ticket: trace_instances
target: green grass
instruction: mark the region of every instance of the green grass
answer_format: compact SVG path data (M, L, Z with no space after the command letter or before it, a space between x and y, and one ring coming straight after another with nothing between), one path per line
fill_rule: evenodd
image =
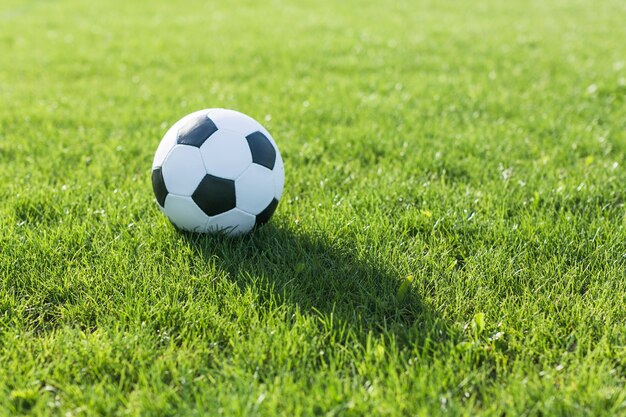
M1 0L0 11L0 415L395 416L469 415L514 416L626 415L626 4L621 0L587 1L313 1L178 2ZM166 128L187 113L206 107L235 108L262 121L278 141L286 166L286 191L271 224L243 239L186 236L175 231L157 209L150 186L151 158Z

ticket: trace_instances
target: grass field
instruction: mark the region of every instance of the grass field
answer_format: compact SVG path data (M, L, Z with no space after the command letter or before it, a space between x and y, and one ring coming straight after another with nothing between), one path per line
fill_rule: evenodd
M312 1L172 2L160 1L0 0L0 415L263 416L421 416L446 415L525 416L626 416L626 3L620 0L596 1ZM164 131L184 114L207 107L233 108L257 118L274 134L286 163L286 192L269 225L242 239L189 236L176 232L157 208L150 185L151 160Z

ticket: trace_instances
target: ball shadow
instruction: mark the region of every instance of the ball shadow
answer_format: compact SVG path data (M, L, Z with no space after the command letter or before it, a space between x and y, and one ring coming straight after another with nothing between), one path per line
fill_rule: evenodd
M397 276L384 268L378 261L357 256L356 249L338 239L332 239L324 235L312 235L290 231L270 223L247 236L240 238L182 233L187 243L202 257L215 260L216 267L224 269L242 290L250 286L265 286L279 302L297 304L302 312L332 317L333 326L345 326L353 330L357 337L364 337L371 332L378 334L393 334L398 344L420 345L428 338L446 339L445 325L422 300L411 285L403 284L404 277Z

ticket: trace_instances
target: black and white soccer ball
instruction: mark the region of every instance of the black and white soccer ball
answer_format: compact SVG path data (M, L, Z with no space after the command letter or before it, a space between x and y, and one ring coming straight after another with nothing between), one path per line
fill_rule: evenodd
M266 129L252 118L239 112L225 109L206 109L189 114L177 122L168 130L158 146L152 166L152 186L159 208L177 228L187 231L203 233L221 232L232 236L244 234L267 222L275 211L282 194L284 183L284 165L275 141Z

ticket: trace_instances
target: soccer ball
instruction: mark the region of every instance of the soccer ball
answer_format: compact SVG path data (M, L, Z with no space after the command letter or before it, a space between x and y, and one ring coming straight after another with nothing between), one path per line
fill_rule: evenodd
M252 118L236 111L223 109L206 109L189 114L177 122L168 130L158 146L152 165L152 186L159 208L177 228L187 231L202 233L224 233L232 236L244 234L267 222L274 212L281 197L284 184L284 165L278 149L272 137L264 127Z

